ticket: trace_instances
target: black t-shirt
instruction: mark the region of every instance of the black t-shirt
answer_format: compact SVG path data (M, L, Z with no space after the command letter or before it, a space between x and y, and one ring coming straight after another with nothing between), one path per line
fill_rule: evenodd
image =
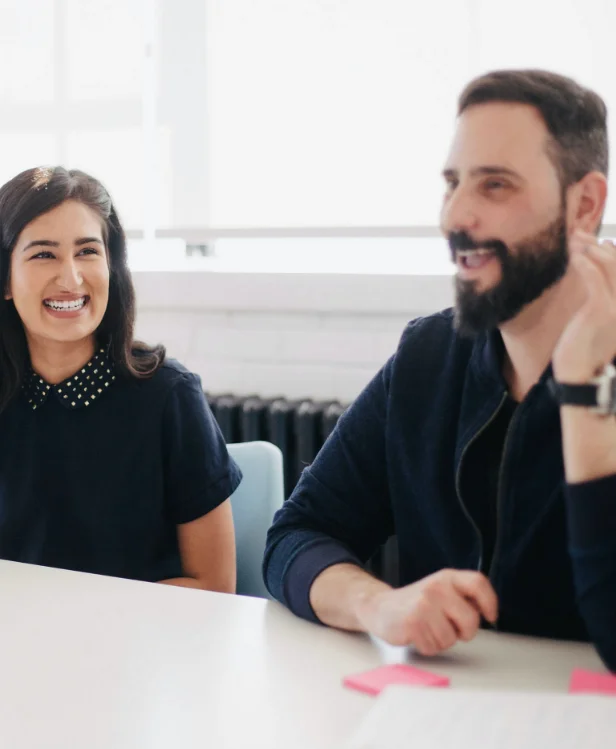
M240 483L241 471L228 455L223 437L209 409L198 377L173 360L167 360L150 380L122 377L102 350L84 368L63 383L51 387L32 372L26 379L21 392L0 415L0 558L153 582L183 575L175 526L200 518L228 498Z
M476 439L470 447L463 466L464 473L462 477L462 495L467 509L477 526L482 537L482 558L481 571L487 575L492 561L497 535L497 512L499 479L506 439L507 432L514 414L517 404L509 395L495 417ZM472 474L469 484L476 488L473 492L464 489L464 479Z

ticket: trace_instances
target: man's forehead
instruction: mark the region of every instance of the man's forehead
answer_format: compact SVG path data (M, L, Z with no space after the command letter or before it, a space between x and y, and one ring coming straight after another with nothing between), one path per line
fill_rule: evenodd
M513 103L492 102L473 106L463 112L459 118L445 168L457 171L471 171L488 165L493 166L498 165L515 172L522 173L530 169L536 169L539 159L549 165L546 145L549 135L546 126L537 110L529 105Z

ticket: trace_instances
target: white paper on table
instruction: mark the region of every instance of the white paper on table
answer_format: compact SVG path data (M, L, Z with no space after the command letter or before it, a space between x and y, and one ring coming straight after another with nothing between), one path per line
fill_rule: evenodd
M407 663L409 658L409 654L415 650L410 646L395 646L388 643L374 635L370 634L369 637L372 642L380 653L382 660L384 664L392 664Z
M616 699L612 697L542 693L417 688L405 686L391 686L382 692L345 749L511 749L607 749L616 745Z

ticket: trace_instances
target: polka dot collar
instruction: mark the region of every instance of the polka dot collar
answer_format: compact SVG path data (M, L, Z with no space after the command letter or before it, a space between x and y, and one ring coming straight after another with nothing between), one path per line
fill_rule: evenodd
M33 410L41 407L49 395L53 394L67 409L72 410L93 405L98 401L116 379L114 364L102 347L89 362L76 373L59 384L53 385L48 383L30 368L26 374L22 388L23 393Z

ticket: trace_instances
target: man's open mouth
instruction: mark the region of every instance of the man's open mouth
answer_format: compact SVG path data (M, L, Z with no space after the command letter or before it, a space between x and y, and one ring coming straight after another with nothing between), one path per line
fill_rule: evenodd
M478 249L474 250L458 250L455 257L460 258L462 266L466 268L478 268L485 264L494 254L494 250L484 249Z

